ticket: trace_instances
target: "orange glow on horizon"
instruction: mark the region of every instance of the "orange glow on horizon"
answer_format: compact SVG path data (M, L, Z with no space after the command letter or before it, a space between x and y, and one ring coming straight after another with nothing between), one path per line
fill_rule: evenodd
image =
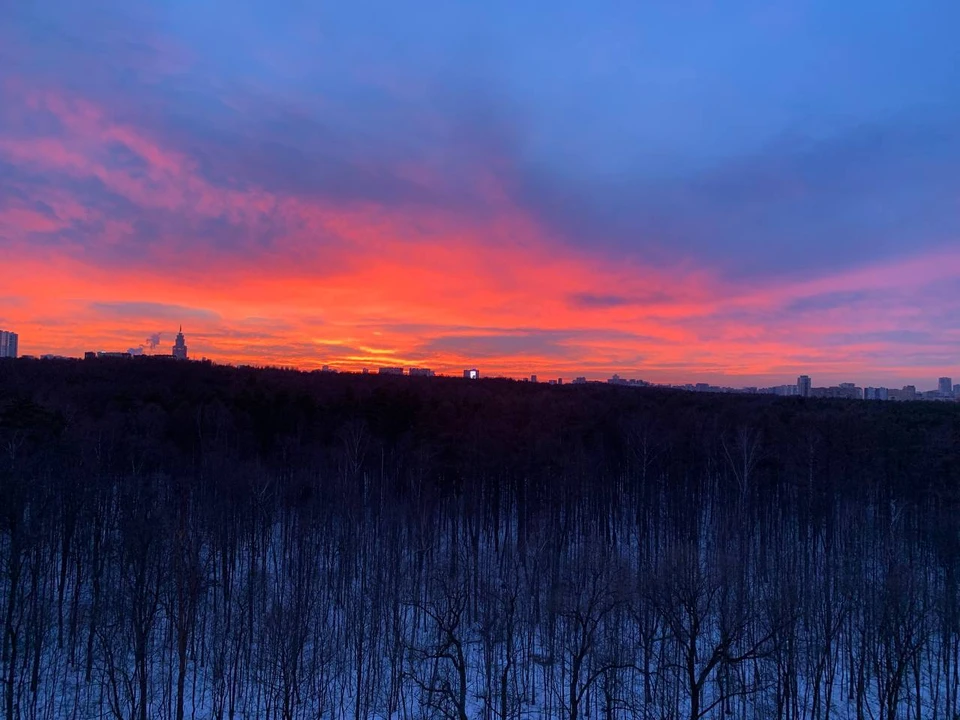
M923 326L912 305L861 308L855 302L805 310L796 305L837 293L887 293L909 298L960 275L960 252L954 251L852 270L807 281L736 283L685 258L669 268L568 246L514 204L491 175L476 178L493 210L482 218L415 204L336 203L260 190L216 187L200 176L192 161L133 128L115 124L94 104L50 93L32 93L28 101L57 115L66 129L66 138L0 139L0 156L38 171L94 179L118 197L147 212L167 212L198 221L180 227L160 227L158 238L143 240L130 218L107 216L60 189L42 197L50 212L15 203L0 208L0 256L5 272L0 325L20 332L21 353L81 355L86 350L124 350L141 346L148 337L161 332L160 353L169 354L177 326L183 324L191 355L223 362L353 370L384 365L428 367L452 375L477 366L483 375L601 378L615 373L660 382L715 381L721 377L738 384L780 384L805 371L866 382L865 374L893 378L936 377L940 370L890 359L888 334ZM225 221L238 228L255 227L265 218L285 229L268 238L207 243L199 221ZM118 142L147 163L142 173L106 167L98 153ZM63 232L79 221L97 226L96 241L88 245ZM926 347L949 358L959 339L954 329ZM405 176L436 182L428 168L404 167ZM836 341L854 330L873 337Z

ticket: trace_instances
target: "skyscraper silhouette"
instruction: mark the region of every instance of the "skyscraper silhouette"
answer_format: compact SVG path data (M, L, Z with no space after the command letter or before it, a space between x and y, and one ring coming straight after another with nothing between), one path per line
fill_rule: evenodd
M188 349L185 343L185 339L182 330L182 324L177 335L175 343L172 349L173 357L179 360L184 360L188 359Z

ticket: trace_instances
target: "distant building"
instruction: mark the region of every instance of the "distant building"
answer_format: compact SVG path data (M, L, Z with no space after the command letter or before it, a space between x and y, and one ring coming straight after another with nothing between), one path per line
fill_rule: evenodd
M949 395L953 394L952 378L948 377L940 377L938 383L938 390L941 395L949 396Z
M433 370L428 368L410 368L408 372L409 376L429 377L433 377L435 374Z
M402 367L380 367L378 370L378 374L383 375L403 375L404 371Z
M18 358L18 334L14 332L0 330L0 358Z
M561 377L562 378L558 378L557 383L558 385L562 385L563 383L563 378Z
M913 400L917 398L917 393L916 386L912 385L907 385L902 388L901 393L901 399L906 400Z
M864 394L863 390L852 383L844 383L839 386L811 388L809 397L818 398L853 399L863 399Z
M180 326L179 331L176 337L175 343L172 349L172 354L175 359L180 360L188 360L188 349L185 343L185 339L182 330L182 326Z
M953 387L953 393L956 398L960 399L960 384L955 384Z
M862 388L860 388L853 383L840 383L839 388L839 392L836 396L852 399L863 399L864 394Z
M630 379L622 378L617 374L615 374L607 380L607 384L622 385L626 385L638 387L642 387L649 386L649 383L645 381L637 379Z
M97 355L97 353L93 351L88 351L84 353L84 359L87 360L91 360L96 359Z
M128 352L102 351L97 351L97 358L132 358L133 356Z
M573 380L573 384L586 384L587 382L586 378L583 376L579 376L581 377L577 377Z
M810 397L811 393L811 388L812 382L810 377L806 375L802 375L798 377L797 386L798 390L797 395L804 397Z
M864 389L864 400L881 400L885 401L890 399L889 390L884 387L868 387Z
M535 374L530 376L530 382L535 383L537 383L537 375Z
M475 369L470 369L464 370L463 375L465 379L475 380L480 378L479 370L474 368Z

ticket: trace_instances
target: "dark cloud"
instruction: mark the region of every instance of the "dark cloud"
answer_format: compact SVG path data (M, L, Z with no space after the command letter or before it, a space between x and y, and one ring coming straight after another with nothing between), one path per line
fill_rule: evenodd
M617 307L632 304L632 300L628 297L619 295L605 295L589 293L579 293L569 296L571 306L582 308L600 309Z
M730 275L801 274L831 270L906 254L953 242L960 231L960 216L955 209L960 192L960 121L956 108L949 107L897 118L882 124L856 126L827 140L773 142L752 155L737 157L709 168L673 176L648 176L641 167L634 173L604 179L551 168L528 167L516 186L523 203L544 223L568 242L666 263L682 258L708 263Z
M569 302L573 307L583 309L602 309L626 306L656 304L668 302L671 298L667 293L657 292L653 292L640 295L633 295L629 296L614 294L576 293L569 296Z
M430 340L423 344L420 349L423 353L448 353L480 359L491 357L514 356L529 356L559 358L569 357L575 354L575 349L565 344L569 334L544 331L518 334L488 335L459 335L441 336Z
M121 142L112 141L104 149L104 160L107 167L124 171L128 175L133 178L143 178L150 169L150 163L142 156L133 150L127 145Z
M627 331L575 329L569 330L548 330L532 328L523 328L489 333L440 331L437 336L421 344L417 349L425 355L451 353L479 358L509 356L551 357L557 359L581 359L585 352L600 353L606 343L640 345L651 343L670 344L661 338L645 335L634 334ZM635 361L639 362L642 358L638 354Z
M895 330L893 331L883 331L831 333L822 338L826 344L833 346L845 346L863 344L901 345L913 345L926 347L936 343L942 339L935 333L928 331Z
M790 302L782 309L789 313L800 313L833 310L839 308L848 308L865 302L872 298L884 295L880 292L854 291L839 291L799 298Z
M102 315L123 318L135 318L139 319L183 321L194 320L208 322L217 322L221 319L217 313L204 309L187 307L174 304L167 304L130 301L132 302L98 302L89 304L90 309Z

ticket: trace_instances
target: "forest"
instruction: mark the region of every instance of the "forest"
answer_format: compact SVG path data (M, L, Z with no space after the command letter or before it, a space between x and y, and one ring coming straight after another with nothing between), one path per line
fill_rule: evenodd
M555 386L509 381L314 373L137 358L123 360L0 360L0 716L9 720L194 720L440 720L613 719L958 720L960 713L960 403L875 402L689 393L598 384Z

